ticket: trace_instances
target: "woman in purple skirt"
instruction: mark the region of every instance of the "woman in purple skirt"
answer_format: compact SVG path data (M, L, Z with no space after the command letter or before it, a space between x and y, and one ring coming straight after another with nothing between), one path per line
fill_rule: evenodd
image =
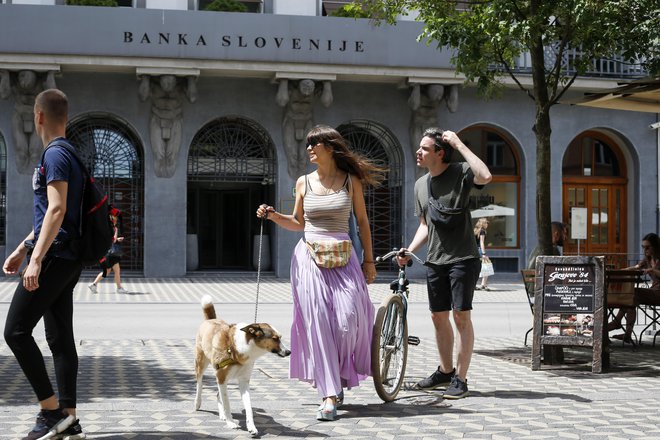
M336 409L343 401L343 388L351 388L371 374L371 340L374 317L374 308L368 293L367 284L375 281L376 273L373 257L371 233L363 195L363 185L377 185L382 181L384 170L349 150L343 137L331 127L317 125L307 135L307 152L311 163L317 166L317 170L297 179L294 211L290 216L276 212L272 206L262 205L257 210L257 217L266 217L280 226L292 231L304 231L304 236L295 247L291 264L291 280L294 310L291 337L290 377L311 383L317 390L322 402L317 411L317 420L333 421L336 417ZM309 248L321 243L349 240L349 217L352 209L356 217L360 238L364 251L364 260L361 264L354 249L345 265L332 268L319 267Z

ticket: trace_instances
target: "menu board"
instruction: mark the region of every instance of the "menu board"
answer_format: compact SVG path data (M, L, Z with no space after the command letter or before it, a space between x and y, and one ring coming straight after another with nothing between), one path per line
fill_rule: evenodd
M604 332L606 323L606 301L604 289L604 278L605 273L603 256L538 256L536 264L534 294L534 333L532 353L532 370L539 370L542 364L564 364L563 346L590 347L592 352L592 371L598 374L609 367L609 353L603 349Z
M550 336L593 337L594 323L594 303L595 279L594 264L545 264L544 269L543 300L543 335Z

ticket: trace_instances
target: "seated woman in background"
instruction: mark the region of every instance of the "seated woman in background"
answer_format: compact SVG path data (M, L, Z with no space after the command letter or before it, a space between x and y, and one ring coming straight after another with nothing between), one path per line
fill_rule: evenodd
M624 269L627 270L641 270L650 277L651 283L650 288L636 288L637 296L641 304L653 304L660 305L660 237L654 233L649 233L642 238L642 247L644 254L644 258L636 265ZM632 343L632 334L636 318L636 307L620 309L615 317L608 325L607 331L623 328L622 324L622 320L625 315L626 319L626 325L624 333L612 336L617 339L622 339L626 342Z

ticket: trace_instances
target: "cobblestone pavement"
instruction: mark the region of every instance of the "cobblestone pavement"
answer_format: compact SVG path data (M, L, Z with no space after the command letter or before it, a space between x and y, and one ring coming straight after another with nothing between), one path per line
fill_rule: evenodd
M565 366L530 370L531 348L522 346L522 336L517 338L477 337L469 378L470 397L456 401L444 401L438 392L425 393L411 389L412 384L429 374L437 355L432 341L424 340L418 347L410 347L405 388L394 403L383 404L377 396L370 379L346 393L346 400L335 422L317 422L315 414L319 401L310 385L287 379L288 360L268 355L258 361L250 384L256 424L262 438L321 438L508 439L566 438L571 439L660 439L660 348L645 344L634 351L627 347L613 346L612 368L607 374L591 374L590 352L567 349ZM245 430L245 417L236 386L231 385L229 392L234 417L241 425L241 430L228 430L218 418L213 377L207 370L201 411L193 411L194 384L192 356L194 341L192 336L179 339L80 340L79 417L89 439L237 439L250 437ZM199 285L209 290L218 301L253 302L254 286L241 278L208 277L171 280L126 279L125 285L134 295L110 294L110 283L102 286L98 295L90 295L83 279L75 292L77 302L198 302ZM32 426L35 414L33 394L3 340L0 344L0 439L20 439ZM478 292L477 302L525 302L520 282L493 283L492 292ZM290 302L288 283L272 278L266 280L260 300ZM9 300L16 282L0 281L0 303ZM379 295L385 285L372 286L373 296ZM44 352L48 353L45 343L37 338ZM420 295L415 301L426 301L425 295Z

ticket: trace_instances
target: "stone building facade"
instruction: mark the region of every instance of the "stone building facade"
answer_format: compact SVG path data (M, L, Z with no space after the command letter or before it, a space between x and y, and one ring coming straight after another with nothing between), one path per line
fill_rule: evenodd
M536 243L535 210L536 176L533 102L513 86L499 99L485 101L453 71L449 52L415 42L422 26L409 20L394 26L373 27L369 22L321 15L339 3L316 0L247 2L256 13L201 12L197 1L131 1L119 8L63 6L59 1L0 3L0 166L2 173L1 247L7 255L29 231L32 201L30 175L39 153L32 141L31 104L38 91L56 85L71 98L69 134L109 193L113 204L124 212L125 267L151 277L180 276L195 270L253 271L260 223L253 215L258 204L266 201L286 213L292 209L296 176L311 169L303 152L305 131L315 123L336 126L356 149L390 168L386 184L365 194L377 252L408 243L419 223L414 215L413 186L419 175L414 158L422 128L433 125L455 130L490 165L495 181L473 197L473 209L496 205L505 210L493 217L489 231L489 253L498 271L518 271ZM552 211L555 220L569 221L571 206L588 208L590 238L581 243L582 251L637 254L640 235L657 229L657 189L658 144L656 133L648 128L657 115L557 105L552 111ZM265 263L277 276L288 277L290 254L300 235L266 225ZM572 93L612 87L623 78L641 74L607 66L576 83ZM578 245L573 241L565 247L569 251Z

